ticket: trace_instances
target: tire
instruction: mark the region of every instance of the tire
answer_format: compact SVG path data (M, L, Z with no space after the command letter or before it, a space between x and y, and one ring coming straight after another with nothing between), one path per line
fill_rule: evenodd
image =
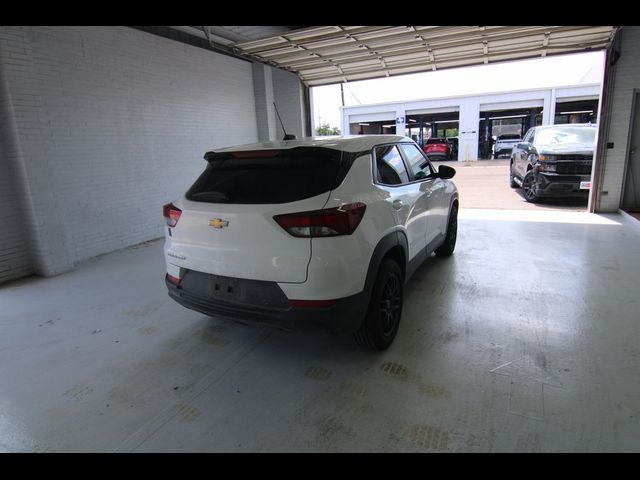
M499 157L499 155L496 151L493 156L494 159L498 159Z
M535 177L533 170L529 170L525 176L523 180L522 187L523 195L526 201L532 203L536 203L540 201L540 197L536 193L537 189L537 185Z
M354 335L355 342L367 349L382 351L387 349L392 343L397 333L402 312L403 294L403 282L401 269L393 259L385 258L381 265L374 285L366 315L359 329Z
M443 244L435 250L436 255L440 256L445 257L451 256L454 251L456 243L457 237L457 219L458 207L457 203L452 206L447 226L447 232Z
M514 181L513 168L513 163L511 163L510 166L510 188L518 188L519 185Z

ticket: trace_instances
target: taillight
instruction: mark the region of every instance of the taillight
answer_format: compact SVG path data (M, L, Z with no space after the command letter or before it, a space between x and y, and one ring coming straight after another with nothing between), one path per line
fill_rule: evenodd
M175 227L183 211L171 203L170 203L163 206L163 214L165 218L166 222L169 227Z
M321 210L279 215L273 217L276 222L289 233L296 237L326 237L352 234L359 224L363 217L366 207L365 203L357 202L339 207Z
M181 281L181 279L177 277L175 277L167 273L166 276L167 280L171 283L177 286L179 286Z

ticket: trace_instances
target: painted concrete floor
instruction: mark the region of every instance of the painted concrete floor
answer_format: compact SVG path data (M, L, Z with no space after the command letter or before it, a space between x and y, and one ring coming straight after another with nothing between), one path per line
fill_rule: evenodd
M509 185L509 159L494 159L466 162L451 161L445 162L433 162L436 168L444 164L452 167L457 171L453 180L459 191L462 206L466 208L520 210L541 211L554 210L587 211L587 199L563 198L547 199L539 203L530 203L525 200L521 188L512 189Z
M429 258L408 284L400 332L392 348L378 355L359 350L348 337L310 336L286 333L209 318L176 305L165 293L161 240L93 259L72 272L53 278L30 278L0 287L0 451L108 452L112 451L277 452L561 452L640 451L640 227L621 215L594 215L578 212L467 210L460 211L459 243L455 254L449 259Z

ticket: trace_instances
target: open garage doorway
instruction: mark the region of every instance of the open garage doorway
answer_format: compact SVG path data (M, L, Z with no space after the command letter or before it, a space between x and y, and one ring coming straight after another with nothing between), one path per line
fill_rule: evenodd
M480 112L478 132L478 159L482 160L503 158L508 158L511 152L509 147L524 137L529 128L542 124L542 107L531 107L533 108L485 111Z
M556 103L554 124L583 123L597 123L598 115L598 109L599 103L598 98L591 98L593 99L575 100L558 100Z
M350 123L349 128L349 134L353 135L374 134L395 134L396 125L395 120L392 116L388 119L378 120L370 120Z
M447 160L458 160L459 111L440 112L407 112L405 135L411 138L424 150L429 141L434 141L439 140L446 143L448 150L448 154L442 159Z

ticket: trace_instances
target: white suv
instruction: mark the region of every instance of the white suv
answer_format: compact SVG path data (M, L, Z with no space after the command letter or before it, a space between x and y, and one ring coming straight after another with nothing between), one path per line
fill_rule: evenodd
M494 146L494 158L496 159L502 155L509 155L510 157L513 147L522 141L521 135L515 134L506 134L504 135L499 135Z
M379 350L387 349L397 332L402 310L403 286L418 266L433 253L449 257L456 246L458 192L451 180L456 170L443 165L437 172L415 142L401 135L360 135L252 144L206 153L207 168L182 198L163 207L167 225L164 251L167 268L166 283L171 297L183 306L210 315L298 331L317 330L338 334L352 332L359 344Z

